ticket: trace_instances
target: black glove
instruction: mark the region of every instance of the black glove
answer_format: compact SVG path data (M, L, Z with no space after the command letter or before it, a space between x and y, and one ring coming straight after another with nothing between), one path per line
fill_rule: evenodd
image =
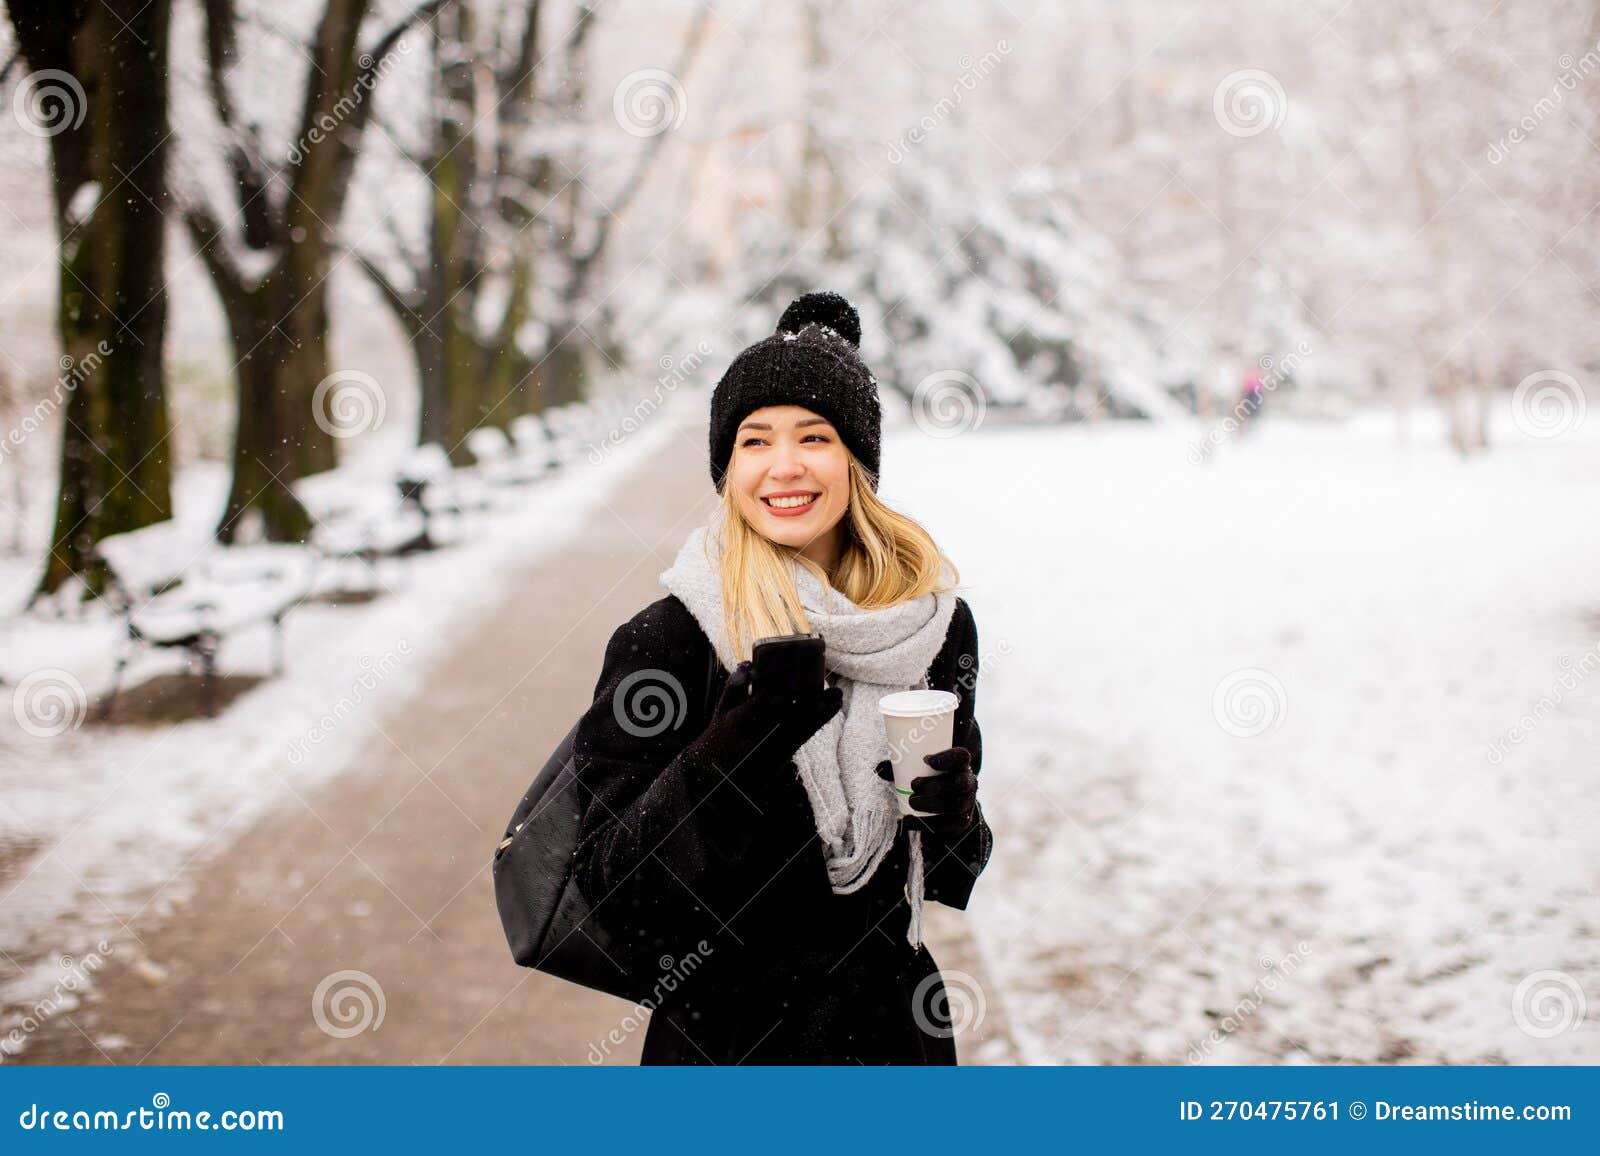
M929 812L926 816L913 815L904 817L913 825L940 836L960 835L972 827L977 817L976 795L978 778L971 768L971 754L966 748L957 746L924 757L923 761L938 773L911 779L913 792L908 801L915 810ZM892 764L886 758L876 768L879 777L893 783Z
M726 774L741 774L740 767L785 766L802 745L842 709L842 688L821 686L800 695L750 691L752 662L744 661L731 672L704 732L691 744L696 754L710 761Z

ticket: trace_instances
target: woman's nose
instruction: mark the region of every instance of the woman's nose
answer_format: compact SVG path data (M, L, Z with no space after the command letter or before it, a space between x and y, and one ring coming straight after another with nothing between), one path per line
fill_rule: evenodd
M797 454L791 449L780 447L777 451L775 458L770 470L772 476L780 478L793 478L803 473L804 468Z

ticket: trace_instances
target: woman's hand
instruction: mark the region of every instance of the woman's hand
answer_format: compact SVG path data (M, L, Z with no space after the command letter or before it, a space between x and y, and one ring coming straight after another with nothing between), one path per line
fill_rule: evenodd
M970 829L977 819L976 798L978 776L971 768L971 754L966 748L957 746L925 756L923 761L938 773L914 778L911 782L913 793L909 798L910 807L929 814L907 816L908 820L932 833L944 836L958 835ZM893 783L892 763L885 758L876 769L879 777Z
M750 692L751 663L745 660L731 672L704 733L694 743L701 753L708 755L724 773L733 774L738 766L748 763L759 765L789 762L801 746L842 709L842 688L818 686L814 692L798 695Z

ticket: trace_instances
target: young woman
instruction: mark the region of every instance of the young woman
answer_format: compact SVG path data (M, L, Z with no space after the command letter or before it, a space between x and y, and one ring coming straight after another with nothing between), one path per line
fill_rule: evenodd
M920 938L924 899L964 909L992 846L976 797L982 745L974 713L978 637L971 611L952 591L959 576L923 528L876 498L881 418L875 380L858 356L859 322L853 307L836 294L811 293L791 303L774 334L738 356L715 389L711 404L710 473L723 501L706 526L694 530L661 580L669 593L617 629L607 647L594 699L574 738L575 766L586 799L574 875L595 913L638 966L660 973L643 1055L644 1063L838 1063L953 1064L957 1060L937 965ZM887 693L926 686L959 695L952 748L926 756L929 772L913 782L912 806L931 815L901 819L888 774L888 746L878 701ZM825 638L828 684L798 697L750 693L750 646L760 637L811 631Z

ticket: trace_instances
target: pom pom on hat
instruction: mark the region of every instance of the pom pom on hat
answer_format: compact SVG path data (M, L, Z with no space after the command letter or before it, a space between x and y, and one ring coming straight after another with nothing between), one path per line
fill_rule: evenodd
M776 332L781 333L798 333L807 323L816 323L825 326L841 336L854 348L858 348L861 335L859 316L856 310L842 295L829 291L816 291L807 293L795 299L787 308L778 322Z

